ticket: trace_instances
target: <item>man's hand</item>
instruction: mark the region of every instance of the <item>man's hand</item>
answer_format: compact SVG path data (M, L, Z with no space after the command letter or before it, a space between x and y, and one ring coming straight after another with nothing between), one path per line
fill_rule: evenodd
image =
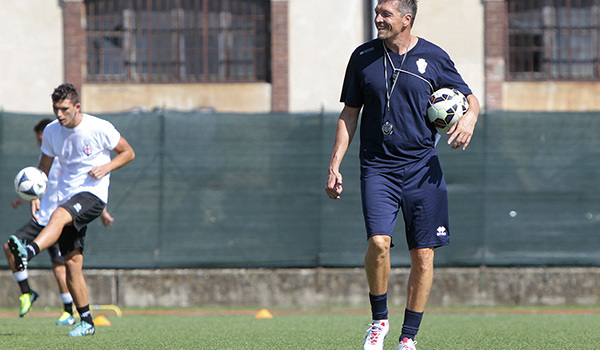
M105 207L100 217L102 223L105 227L109 227L114 221L114 219L111 215L107 210L106 207Z
M37 214L39 212L40 208L40 199L35 199L31 201L30 205L31 215L33 219L34 219L36 223L39 223L39 218Z
M451 145L451 149L454 150L462 147L463 151L467 148L471 140L478 117L479 113L479 103L477 98L472 94L466 96L469 104L469 108L465 114L453 125L447 133L449 135L448 144Z
M20 198L17 198L11 202L11 206L15 209L16 209L20 206L27 203L27 201L19 197Z
M92 168L88 173L89 176L96 180L98 180L105 176L110 171L108 165L105 165L101 166L97 166Z
M342 183L342 175L336 170L330 170L328 176L327 184L325 190L329 198L334 199L340 199L340 196L343 190Z
M448 140L448 144L451 145L451 149L454 150L462 147L463 151L467 148L471 140L474 130L475 124L478 118L474 118L472 113L467 112L464 116L459 119L449 130L447 133L450 136Z

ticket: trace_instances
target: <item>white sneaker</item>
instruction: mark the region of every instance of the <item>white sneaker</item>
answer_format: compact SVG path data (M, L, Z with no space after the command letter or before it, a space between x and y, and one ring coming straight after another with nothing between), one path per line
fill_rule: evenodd
M389 324L388 320L377 320L372 323L367 331L367 334L363 346L363 350L383 350L384 340L389 330Z
M412 339L405 337L402 341L398 346L398 350L416 350L416 346L417 342L412 340Z

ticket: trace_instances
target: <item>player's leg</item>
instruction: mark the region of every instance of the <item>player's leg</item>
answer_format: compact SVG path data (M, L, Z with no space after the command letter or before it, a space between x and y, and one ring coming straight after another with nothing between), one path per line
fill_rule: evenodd
M390 258L389 253L391 242L391 237L386 235L375 235L368 238L368 247L365 256L365 270L367 278L369 290L369 300L371 305L372 317L372 322L367 332L363 346L363 350L372 349L383 349L384 340L389 330L388 312L387 305L387 289L390 271Z
M408 292L402 332L398 349L416 349L414 340L419 330L425 308L433 282L434 260L434 248L449 244L447 190L437 156L433 156L414 168L406 171L412 180L405 183L405 188L402 199L402 205L405 223L406 236L411 258L411 271L408 283Z
M23 265L20 271L16 266L15 258L9 246L13 241L16 241L25 244L33 240L43 227L32 221L30 221L18 230L9 240L9 242L5 243L4 248L8 264L19 287L22 295L19 298L21 306L19 315L22 317L30 311L33 303L37 299L38 294L30 288L28 277L28 270Z
M74 329L69 332L69 335L79 337L79 336L92 335L95 333L94 325L89 306L88 297L88 291L85 279L83 273L83 256L80 249L76 249L64 257L67 271L67 284L73 298L73 300L81 319L81 323L77 325Z
M58 207L53 213L47 225L34 240L31 246L38 245L34 256L38 254L39 252L49 248L57 242L65 226L72 224L73 220L71 213L62 207Z
M434 272L434 248L424 248L420 249L410 249L411 269L408 285L407 304L407 309L419 312L424 312L425 308L433 282Z
M410 249L411 269L408 282L407 301L402 329L402 333L400 337L401 344L398 349L410 349L414 348L414 339L418 333L432 285L434 273L434 248L425 248L421 249Z
M367 250L365 256L365 269L369 290L369 298L373 319L364 342L363 349L383 349L385 337L389 330L387 302L387 293L390 270L390 249L392 245L392 231L397 218L398 210L398 202L395 198L394 187L387 178L380 176L374 176L361 179L361 187L363 210L368 240Z
M58 320L56 321L56 325L72 325L75 323L75 319L73 316L73 299L68 289L66 279L66 268L65 264L59 264L55 262L53 264L53 271L59 287L59 291L61 300L63 304L63 311L60 316Z
M5 256L7 261L8 266L11 270L13 273L19 271L14 267L15 263L14 258L11 252L10 251L8 244L8 242L5 242L4 247Z
M37 255L43 250L48 248L56 243L61 234L62 230L67 224L72 223L72 217L70 213L60 206L53 213L47 226L45 226L33 241L26 245L14 236L9 237L8 243L9 249L13 256L17 270L24 270L27 266L27 262Z
M63 311L56 323L58 325L72 325L76 322L73 316L73 300L67 286L66 277L66 268L64 260L60 254L58 244L57 243L47 249L52 263L52 268L55 279L56 279L61 300L63 304Z
M83 273L83 259L84 241L87 225L96 218L100 216L106 205L97 197L90 193L84 192L76 195L61 206L70 212L70 214L73 218L73 225L65 227L59 238L59 247L65 263L67 271L67 285L82 322L76 325L69 333L70 336L78 337L89 335L93 335L95 331L93 320L89 308L87 287Z
M368 240L368 247L365 256L365 269L370 293L372 296L381 295L387 293L388 283L390 271L390 257L391 237L387 235L373 235Z

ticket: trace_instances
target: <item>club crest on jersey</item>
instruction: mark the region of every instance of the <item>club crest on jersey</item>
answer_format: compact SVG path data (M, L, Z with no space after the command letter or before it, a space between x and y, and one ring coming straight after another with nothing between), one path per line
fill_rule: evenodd
M91 154L91 146L86 144L84 147L84 153L88 156L92 155Z
M425 59L421 58L416 61L416 62L418 70L421 74L424 74L426 71L427 65L428 65Z

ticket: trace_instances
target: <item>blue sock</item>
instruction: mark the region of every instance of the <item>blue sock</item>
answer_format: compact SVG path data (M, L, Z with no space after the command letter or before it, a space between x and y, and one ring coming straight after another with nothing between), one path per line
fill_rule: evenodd
M387 298L387 293L379 295L373 295L369 293L369 297L371 306L373 320L381 320L388 319Z
M400 342L406 337L413 340L418 333L420 324L423 316L423 312L417 312L405 309L404 322L402 329L402 333L400 337Z

